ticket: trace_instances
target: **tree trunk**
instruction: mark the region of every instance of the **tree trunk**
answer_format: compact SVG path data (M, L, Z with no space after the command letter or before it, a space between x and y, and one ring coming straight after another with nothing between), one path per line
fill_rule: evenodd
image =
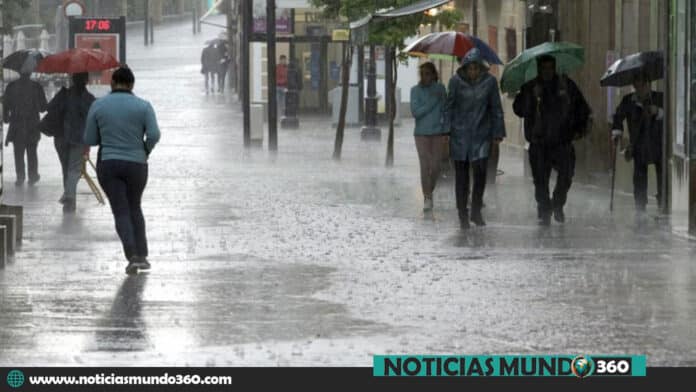
M390 82L391 84L389 93L391 94L390 101L391 99L389 118L389 131L387 144L386 167L393 167L394 161L394 126L396 114L396 85L398 78L397 72L398 66L396 54L393 48L389 48L392 52L390 65L393 70L393 78Z
M334 147L333 159L337 160L341 160L342 146L344 137L345 123L348 101L350 78L350 72L352 61L352 47L348 44L343 43L344 61L342 65L342 76L341 80L342 82L341 99L338 122L336 130L335 146Z

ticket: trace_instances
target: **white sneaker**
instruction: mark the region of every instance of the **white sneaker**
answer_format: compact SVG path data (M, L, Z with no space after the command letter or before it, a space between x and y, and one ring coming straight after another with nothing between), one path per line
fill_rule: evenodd
M431 211L433 208L433 202L432 198L425 198L424 201L424 211Z

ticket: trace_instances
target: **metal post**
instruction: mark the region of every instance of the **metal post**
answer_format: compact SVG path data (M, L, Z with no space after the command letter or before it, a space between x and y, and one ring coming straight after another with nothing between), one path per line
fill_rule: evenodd
M364 83L365 74L364 71L364 62L365 54L363 45L359 45L358 50L357 59L358 57L357 66L358 88L358 97L359 95L358 103L359 121L364 121L365 103L364 97L365 93L364 88L365 88Z
M385 55L384 57L385 69L385 83L384 87L385 95L384 99L385 107L385 119L388 127L390 123L390 115L392 108L393 103L392 100L393 95L392 89L395 88L392 83L393 79L392 57L393 53L391 47L384 47L384 51Z
M662 197L660 209L661 213L665 214L669 214L671 207L671 184L670 167L669 163L671 160L671 141L672 117L668 116L663 123L663 130L662 163L661 167L662 175ZM671 20L670 16L671 12L671 2L666 2L665 7L665 52L665 73L665 89L664 100L663 104L665 113L672 113L672 107L673 103L671 91L671 62L672 58L668 55L672 51L671 38L669 32Z
M248 149L251 145L250 103L249 57L250 53L249 44L251 26L252 8L251 1L247 0L242 0L242 38L241 43L240 76L242 84L242 100L243 122L243 134L244 146Z
M192 1L192 18L193 34L196 35L197 31L197 25L196 27L197 21L197 9L196 0Z
M237 26L233 23L237 21L232 17L235 13L236 5L234 0L225 0L227 3L227 13L226 17L227 23L227 36L229 44L228 47L228 55L232 61L230 61L228 69L226 71L229 76L227 80L228 87L236 92L237 91L236 76L235 78L236 70L236 65L235 67L236 57L234 54L236 53L236 38Z
M299 129L299 118L297 117L299 108L299 96L302 85L302 75L296 58L295 37L294 39L295 27L295 12L293 8L291 11L291 37L289 43L289 61L287 73L287 78L288 82L285 99L285 109L282 117L280 123L281 128L286 129Z
M368 65L367 74L368 83L367 90L368 97L365 100L365 105L366 109L364 126L361 131L361 140L380 140L381 136L381 131L377 126L377 103L378 99L376 91L376 51L374 45L370 45L370 60Z
M277 151L277 141L278 137L277 130L277 98L276 94L277 90L275 69L276 65L276 4L275 0L266 0L267 7L266 20L267 34L266 32L267 50L267 80L268 84L267 88L268 94L268 117L269 147L269 151Z
M200 33L201 31L201 23L200 19L197 19L196 21L196 25L197 33ZM196 6L197 8L200 7L200 0L197 0L197 4ZM253 5L252 6L253 8ZM200 15L200 12L199 13Z
M150 25L150 43L151 45L154 44L154 23L153 18L150 18L149 27Z
M149 34L150 12L150 1L146 0L144 5L145 9L144 22L144 45L147 46L149 45Z

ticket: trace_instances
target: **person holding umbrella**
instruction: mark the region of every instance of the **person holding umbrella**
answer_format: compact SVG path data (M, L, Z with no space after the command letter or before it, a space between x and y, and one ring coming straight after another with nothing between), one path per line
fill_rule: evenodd
M632 85L635 91L624 96L613 117L612 131L615 159L618 146L622 138L624 120L628 126L630 143L626 150L626 158L634 162L633 182L635 207L639 215L645 213L648 200L647 194L648 182L648 165L655 164L658 192L657 196L658 206L662 205L663 178L662 174L663 118L663 93L651 90L650 82L663 78L664 74L664 54L660 51L646 51L632 54L618 60L610 67L600 81L601 87L621 87ZM614 161L614 174L612 178L612 198L610 207L613 211L613 199L616 163Z
M613 117L612 132L612 139L615 145L619 144L623 134L623 124L625 120L628 125L630 145L627 149L634 163L633 183L635 207L638 213L645 213L648 200L648 165L655 164L657 183L657 196L658 206L662 201L662 138L664 113L663 108L663 93L651 90L649 75L640 72L634 76L633 86L635 91L624 96Z
M523 84L513 103L513 110L517 116L524 118L524 131L526 140L530 143L529 150L529 157L535 189L535 197L537 204L537 213L540 226L550 226L551 214L559 224L565 221L564 208L574 174L575 162L574 139L583 137L588 127L591 110L583 95L573 80L563 74L557 73L557 59L550 52L535 57L537 70L535 78ZM558 172L556 184L552 199L549 194L549 182L553 168ZM505 73L500 81L503 86L507 79ZM509 67L514 70L514 66L507 65L506 73Z
M112 69L118 66L118 61L110 54L99 49L75 48L45 57L39 64L36 71L46 73L66 73L72 75L72 86L68 89L63 89L49 102L49 115L45 116L53 121L45 127L53 127L54 143L63 171L64 193L60 200L63 205L63 213L73 213L76 209L76 188L82 173L82 167L88 151L83 140L85 125L87 114L95 98L86 88L89 78L89 73Z
M77 186L81 176L86 147L83 138L86 118L90 108L95 99L94 95L87 90L87 83L89 79L89 74L85 72L72 75L72 85L67 89L63 89L49 102L49 111L58 111L57 117L62 119L62 134L54 134L54 144L62 169L64 191L60 201L63 205L63 213L72 213L76 211L76 204Z
M464 56L461 66L450 80L444 114L445 129L450 131L450 148L451 156L455 163L455 181L457 205L461 229L470 228L470 219L478 226L486 225L481 212L486 181L487 160L492 143L500 143L506 135L500 95L496 79L489 73L478 48L473 48ZM467 207L469 193L470 169L473 169L473 188L471 202L471 216Z
M34 185L40 178L38 167L37 147L41 136L39 131L40 113L45 112L47 107L47 100L42 86L37 82L30 79L31 71L21 68L20 78L8 84L5 92L2 98L3 102L3 123L10 123L5 145L13 144L16 176L15 186L22 186L26 180L25 165L25 152L27 159L26 164L29 180L29 185Z

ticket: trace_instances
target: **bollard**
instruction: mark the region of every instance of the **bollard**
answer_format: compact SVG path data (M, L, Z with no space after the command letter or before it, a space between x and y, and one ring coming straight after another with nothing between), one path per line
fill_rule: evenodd
M5 226L0 226L0 269L4 268L7 263L7 259L6 242L6 233L7 231Z
M255 147L260 147L263 145L264 125L264 106L261 104L251 104L250 107L250 117L251 131L250 135L251 145Z
M5 242L6 246L6 250L8 255L14 255L16 246L16 225L17 221L15 215L0 215L0 226L5 226L6 228Z
M0 204L0 215L12 215L16 217L16 248L21 249L23 238L23 206L18 206Z
M41 32L39 37L40 41L39 47L40 49L48 51L49 49L49 42L50 36L47 30L43 29Z

